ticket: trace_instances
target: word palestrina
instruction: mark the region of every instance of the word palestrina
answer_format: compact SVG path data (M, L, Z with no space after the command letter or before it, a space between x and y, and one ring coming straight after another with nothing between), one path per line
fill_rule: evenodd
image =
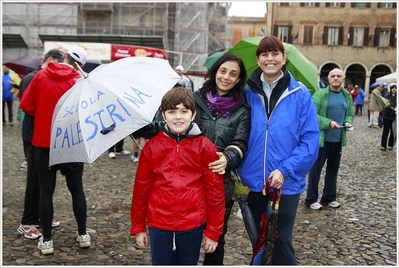
M133 123L136 116L131 113L132 110L138 110L147 105L152 105L148 101L152 96L131 87L131 92L124 92L119 97L118 95L97 90L96 94L93 94L80 101L75 105L66 106L58 124L55 124L53 131L56 131L53 147L69 148L78 144L84 141L88 142L100 134L101 130L114 124L118 127L119 123L125 122L128 118ZM64 120L68 121L68 124L62 124ZM84 130L82 133L82 126Z

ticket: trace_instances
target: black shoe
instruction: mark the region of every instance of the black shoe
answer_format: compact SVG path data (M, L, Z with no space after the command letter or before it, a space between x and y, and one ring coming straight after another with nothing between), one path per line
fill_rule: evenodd
M386 147L381 147L381 149L380 147L381 151L386 151L387 150Z

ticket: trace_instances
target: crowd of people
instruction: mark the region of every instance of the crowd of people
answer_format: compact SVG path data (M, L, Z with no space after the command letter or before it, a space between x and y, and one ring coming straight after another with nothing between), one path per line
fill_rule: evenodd
M357 84L344 89L345 73L337 67L328 74L328 86L311 94L308 88L294 78L286 66L287 56L282 41L273 36L266 36L260 42L256 50L257 69L248 75L242 59L234 54L223 54L207 71L203 85L197 91L181 65L174 67L180 78L179 82L163 96L159 112L153 122L130 135L133 140L133 152L124 149L124 138L108 149L108 156L113 159L120 155L131 155L131 160L138 164L132 191L130 236L134 237L138 248L151 249L152 265L197 265L201 246L205 250L204 265L223 265L225 240L228 223L234 202L233 195L237 183L232 178L233 171L239 176L241 185L249 191L246 201L252 214L257 234L261 233L261 222L274 190L278 189L282 191L277 228L279 235L272 251L272 265L297 265L292 235L300 196L307 188L305 205L312 209L319 210L326 206L336 209L340 207L337 197L337 182L342 150L347 144L346 132L352 127L355 115L362 116L366 93ZM25 114L22 124L22 137L27 165L27 179L23 217L17 230L28 239L39 239L38 247L42 255L55 253L51 229L61 224L54 217L52 198L56 183L56 174L58 170L65 176L68 188L72 196L72 205L77 224L76 241L81 248L91 247L91 238L86 229L86 199L82 180L84 163L66 163L49 166L49 155L51 118L57 102L82 76L78 70L87 62L87 54L82 47L73 47L65 53L52 49L45 54L43 64L18 84L10 77L8 68L3 65L3 126L6 126L5 107L9 110L9 126L13 121L12 107L13 87L20 90L20 108ZM381 150L392 150L396 140L396 84L388 89L381 84L369 95L369 127L377 127L380 114L383 121ZM321 171L326 162L326 171L321 198L318 193ZM271 185L271 194L265 194L265 184ZM43 232L35 228L39 222Z

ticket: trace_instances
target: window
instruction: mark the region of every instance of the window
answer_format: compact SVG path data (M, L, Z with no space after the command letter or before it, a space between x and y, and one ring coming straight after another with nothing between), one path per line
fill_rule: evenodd
M288 42L288 38L290 33L289 32L289 27L287 26L279 26L278 28L277 37L283 42L289 43Z
M340 2L330 2L330 6L333 7L340 7Z
M283 2L279 3L279 6L283 7L284 6L288 7L290 3L288 2Z
M242 28L242 36L248 36L248 28Z
M232 36L233 29L231 28L227 28L226 33L227 36Z
M303 37L303 44L312 44L313 42L313 26L306 26L305 24L304 28Z
M328 37L327 44L331 46L338 45L339 28L337 27L329 27L328 30Z
M390 2L387 2L383 3L379 3L379 8L392 8L392 3Z
M389 45L389 29L381 29L379 35L378 46L381 47L388 47Z
M316 6L315 5L315 2L305 2L305 6L312 7Z
M353 37L353 46L358 47L359 47L363 46L364 42L364 32L365 34L364 28L354 28Z

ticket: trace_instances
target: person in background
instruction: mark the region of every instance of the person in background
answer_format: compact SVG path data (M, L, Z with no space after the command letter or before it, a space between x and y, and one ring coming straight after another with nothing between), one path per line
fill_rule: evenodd
M40 237L41 233L36 227L39 221L39 198L40 196L39 179L35 164L34 149L32 142L34 122L34 117L26 114L22 122L22 137L25 156L27 160L27 179L25 191L24 207L23 216L17 229L19 233L24 235L27 239L36 239ZM57 49L54 49L49 51L45 54L43 62L40 67L28 74L21 80L20 87L20 98L22 99L25 91L31 82L34 76L38 71L46 68L50 62L58 63L63 62L64 53ZM52 222L52 227L60 226L60 222L53 219Z
M6 119L6 115L5 110L6 112L6 107L7 105L8 117L8 125L13 126L14 126L13 120L14 116L13 108L14 96L14 88L19 88L19 86L16 81L12 78L10 70L7 66L3 65L2 89L2 116L3 126L7 124Z
M195 92L194 81L193 82L192 77L193 76L189 75L187 76L191 84L192 92Z
M358 93L355 100L356 105L355 115L357 115L361 116L363 113L364 99L366 96L366 94L364 90L356 85L355 88L357 88L357 91Z
M37 245L42 255L54 254L54 249L52 235L52 222L54 210L53 203L53 195L56 183L57 171L60 170L61 174L65 176L67 185L72 197L72 205L78 228L76 239L81 248L91 247L91 239L86 230L87 208L85 195L82 180L84 165L83 163L64 163L49 167L51 126L53 112L58 101L62 96L66 92L72 87L81 76L77 70L76 63L83 67L87 59L87 52L81 47L77 46L69 49L64 56L64 63L58 63L52 62L44 69L37 72L25 92L20 104L21 109L27 114L35 117L33 130L32 145L34 146L35 162L36 169L38 173L40 191L39 210L42 229L42 234Z
M370 100L368 106L370 112L370 116L368 126L369 127L379 128L379 118L381 109L379 103L378 105L377 97L373 94L376 94L380 96L382 96L382 92L384 91L384 86L385 85L381 84L374 89L370 95Z
M116 158L116 155L120 155L124 156L126 155L130 155L131 152L127 150L124 150L123 147L124 143L124 139L122 139L113 146L112 147L108 149L108 157L113 159Z
M188 78L188 77L183 74L184 73L184 69L182 65L177 65L175 69L176 72L181 78L178 83L181 86L191 91L192 92L194 92L192 86L191 82Z
M210 140L203 135L197 125L192 122L196 113L194 96L190 91L182 87L176 87L166 93L161 102L161 110L165 123L163 129L145 145L142 151L135 178L131 209L131 224L130 235L135 236L136 244L143 249L147 249L151 245L152 265L197 265L202 241L205 253L211 253L216 249L219 237L223 231L224 200L223 179L221 175L210 170L208 165L217 159L217 148ZM148 227L151 243L148 238L146 225Z
M260 229L261 216L265 211L271 195L263 195L262 191L267 181L271 178L271 187L282 190L278 220L278 230L279 236L274 245L271 265L297 265L295 253L292 243L292 234L300 197L306 186L306 175L317 158L319 142L319 130L316 111L309 89L302 84L297 82L287 69L286 62L287 58L283 43L275 36L265 36L260 42L256 51L256 57L259 68L255 70L247 81L246 92L246 98L251 110L251 130L249 135L248 150L246 155L238 169L243 185L248 186L250 190L247 201L249 207L253 214L258 233Z
M397 95L396 97L397 90L397 86L395 85L391 85L389 94L385 95L385 96L389 101L389 106L385 108L382 112L383 120L383 129L381 141L381 150L386 152L387 148L387 142L388 144L388 150L393 150L393 148L395 141L393 125L393 123L396 119ZM389 135L389 140L388 138Z
M342 86L345 80L345 76L342 70L336 68L331 70L328 76L329 84L327 88L317 91L313 95L313 100L316 106L320 131L320 146L317 160L309 172L308 177L308 185L305 205L315 210L321 209L323 205L327 205L333 208L340 208L340 203L336 200L337 190L336 186L342 151L342 147L347 145L346 131L343 127L351 128L354 117L354 112L351 94L346 90ZM323 193L319 203L318 201L318 189L322 168L327 160L325 175Z

